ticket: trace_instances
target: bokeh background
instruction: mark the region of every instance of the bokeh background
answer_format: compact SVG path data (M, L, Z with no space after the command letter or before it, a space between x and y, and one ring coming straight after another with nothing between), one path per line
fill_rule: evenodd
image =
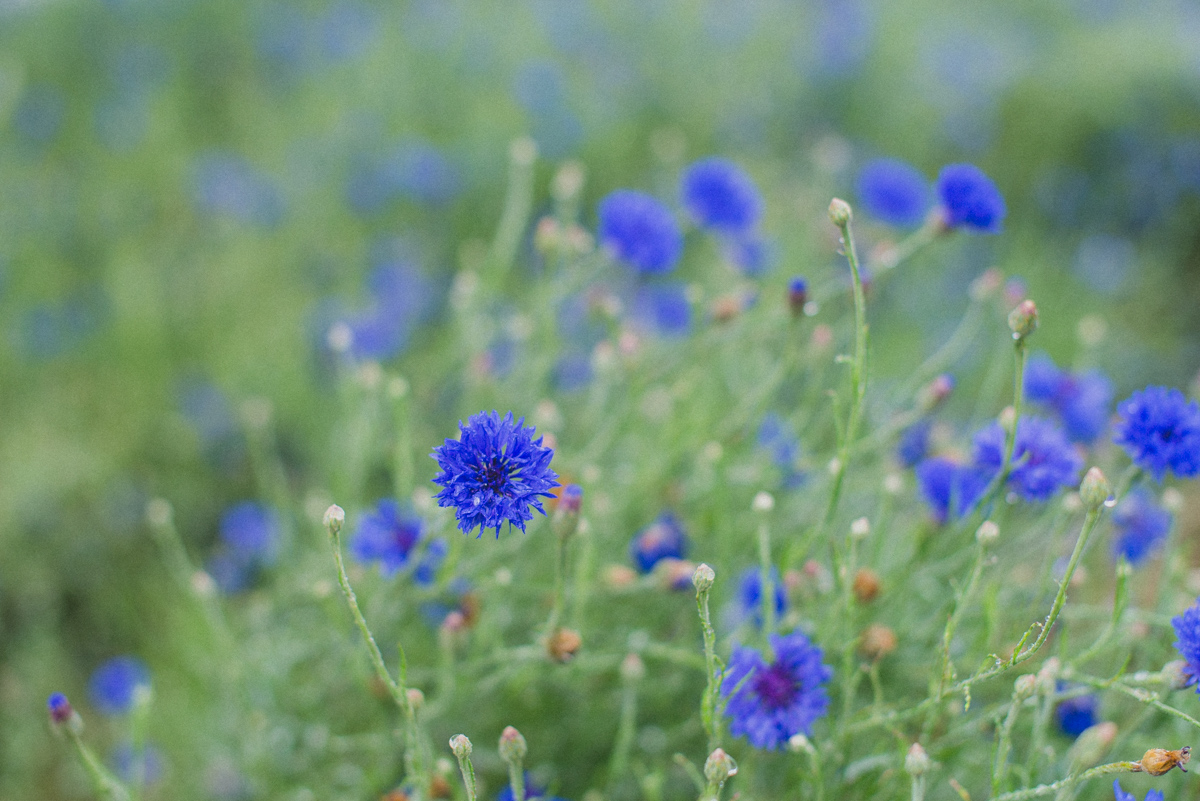
M0 798L85 798L64 749L43 723L45 696L61 688L82 700L89 671L116 652L142 654L175 717L157 724L177 775L200 777L212 764L190 750L204 694L187 672L189 636L163 604L168 582L142 521L149 498L170 497L184 542L197 555L212 547L222 509L254 493L252 457L243 427L247 398L269 400L291 485L317 487L337 452L337 397L326 333L337 320L373 326L363 309L389 298L392 322L371 328L371 355L412 374L437 364L443 314L454 273L484 250L500 218L510 141L527 133L539 149L536 209L549 209L548 181L564 160L579 160L587 174L582 221L591 227L597 197L629 185L673 199L680 166L715 153L737 160L763 187L776 275L804 274L834 259L824 208L835 193L853 202L856 170L874 156L905 158L932 177L942 164L970 160L994 178L1010 205L1004 236L963 239L919 262L881 298L873 336L877 372L941 342L963 312L967 284L989 265L1021 278L1046 320L1037 345L1065 364L1081 354L1113 376L1120 397L1151 382L1188 387L1200 358L1200 11L1188 0L958 3L911 0L754 0L295 2L212 0L0 0ZM864 250L896 235L866 222ZM492 360L514 358L501 336L487 347ZM445 430L432 424L419 432L432 445ZM184 797L213 797L198 779ZM532 270L527 241L516 272Z

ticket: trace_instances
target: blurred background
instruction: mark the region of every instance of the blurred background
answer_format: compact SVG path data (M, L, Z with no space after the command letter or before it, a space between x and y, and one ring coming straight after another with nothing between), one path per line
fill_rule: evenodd
M991 265L1021 279L1043 314L1038 346L1068 365L1084 350L1118 383L1118 398L1151 382L1188 387L1200 358L1200 8L1188 0L943 3L932 0L801 0L475 1L0 0L0 798L86 797L86 790L60 776L66 752L43 725L46 694L60 688L81 702L90 671L114 653L139 653L161 677L187 658L169 616L153 612L167 582L142 521L149 498L170 497L185 544L200 555L213 546L222 509L256 493L243 423L247 399L269 399L290 483L322 486L337 405L327 333L339 320L355 327L360 354L416 373L437 360L441 318L455 271L486 246L501 214L510 141L528 133L540 151L535 209L549 209L548 181L564 160L579 160L587 173L582 222L593 226L595 200L618 186L638 187L674 202L679 167L716 153L738 161L764 188L775 275L808 274L814 254L833 260L824 208L834 193L852 201L858 167L878 156L906 159L932 178L946 162L975 162L997 182L1010 206L1004 235L965 239L918 264L879 301L874 368L886 377L892 355L930 351L958 322L969 282ZM185 708L195 689L169 680L155 689ZM864 249L896 236L866 221ZM186 744L187 716L167 726ZM203 770L176 753L177 771Z

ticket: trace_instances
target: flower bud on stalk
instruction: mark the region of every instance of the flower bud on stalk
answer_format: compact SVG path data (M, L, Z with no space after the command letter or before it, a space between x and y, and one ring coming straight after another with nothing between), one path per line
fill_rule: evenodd
M698 592L703 593L709 591L712 587L715 581L715 571L709 566L703 563L696 567L692 577L692 582Z
M721 748L717 748L710 754L705 763L704 772L707 783L704 799L715 801L719 796L725 782L737 773L738 769L736 761Z
M1038 326L1038 311L1035 303L1028 299L1021 302L1010 314L1008 318L1008 324L1013 333L1013 339L1021 343L1032 334Z
M1081 500L1089 511L1094 511L1107 503L1111 496L1111 488L1104 474L1096 467L1092 467L1086 473L1080 485L1079 491Z
M828 213L831 221L834 225L840 228L846 227L852 220L852 211L850 205L843 200L834 197L829 206Z

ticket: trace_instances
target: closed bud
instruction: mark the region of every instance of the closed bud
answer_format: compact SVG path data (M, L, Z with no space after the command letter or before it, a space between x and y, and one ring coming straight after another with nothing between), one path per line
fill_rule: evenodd
M834 198L830 203L828 211L831 222L836 226L840 228L844 228L851 222L852 216L852 211L850 205L842 199Z
M1003 276L997 268L989 268L971 283L969 291L971 299L977 302L985 301L995 295L1003 283Z
M910 747L905 758L905 770L910 776L917 777L921 776L928 772L931 766L931 762L924 748L918 743L913 743Z
M448 799L452 797L452 789L448 780L443 775L434 775L430 781L429 794L431 798L438 799Z
M852 585L852 589L855 597L860 603L869 603L879 596L880 589L880 580L878 575L875 571L868 568L860 568L855 574Z
M1141 770L1155 776L1159 776L1168 772L1178 765L1183 772L1187 772L1185 767L1190 759L1190 746L1185 746L1180 750L1151 749L1146 751L1139 763Z
M418 689L413 688L406 691L406 695L409 702L414 710L419 709L423 706L425 699L424 693Z
M546 640L546 647L548 655L557 662L565 663L571 660L582 646L582 636L576 631L566 628L559 628Z
M330 535L331 536L337 536L340 532L345 521L345 512L340 506L333 504L328 507L323 516L323 523Z
M1102 760L1115 738L1118 730L1116 724L1109 721L1105 721L1090 727L1082 732L1067 752L1068 759L1071 764L1080 767L1094 765Z
M709 591L715 582L715 572L708 564L701 563L695 570L692 576L692 582L698 593L704 593Z
M1014 695L1016 700L1021 700L1027 698L1033 694L1037 687L1038 682L1036 674L1024 674L1016 679L1014 683Z
M49 696L47 703L50 718L52 723L56 725L61 725L71 720L75 713L70 703L64 694L55 692Z
M1039 670L1037 674L1038 689L1044 695L1051 695L1057 691L1057 683L1061 667L1061 661L1056 657L1050 657Z
M976 539L979 544L986 546L992 544L998 539L999 533L998 525L993 521L989 520L985 520L979 527L976 532Z
M498 748L501 758L510 763L521 765L527 753L527 744L525 739L515 727L507 726L500 735Z
M873 661L878 660L895 650L898 644L898 640L894 631L888 626L878 623L873 623L866 628L861 636L858 650L861 655Z
M730 777L736 774L738 769L736 761L721 748L717 748L710 754L705 763L704 770L705 777L710 784L720 786Z
M956 383L954 377L948 374L940 374L918 392L917 405L924 412L932 411L942 404L953 393Z
M634 683L640 681L645 676L645 666L643 661L636 653L629 653L622 661L620 668L620 674L622 679L629 683Z
M859 541L863 540L870 534L870 522L868 518L864 517L856 518L851 524L850 529L850 535L852 539Z
M752 503L752 510L759 513L767 513L773 510L775 505L775 499L769 492L761 491L754 496Z
M564 488L559 498L552 521L552 526L557 537L564 542L572 537L579 526L583 494L582 488L576 484L570 484Z
M1186 667L1186 663L1182 660L1174 660L1165 664L1161 671L1160 675L1164 683L1173 690L1184 689L1192 684L1194 677Z
M788 288L787 300L789 308L794 316L799 316L803 315L808 299L808 288L806 280L802 277L794 277L789 281Z
M1086 510L1093 511L1098 509L1108 501L1111 495L1111 488L1106 478L1100 469L1092 466L1086 473L1080 485L1079 493Z
M451 738L449 742L451 750L459 760L467 759L472 753L473 747L469 739L462 733Z
M1038 313L1036 305L1032 300L1026 299L1019 303L1008 316L1008 323L1013 335L1014 340L1023 341L1035 331L1038 325Z
M555 218L548 216L540 219L535 228L533 239L534 246L545 258L554 255L560 248L562 240L562 233L560 224Z

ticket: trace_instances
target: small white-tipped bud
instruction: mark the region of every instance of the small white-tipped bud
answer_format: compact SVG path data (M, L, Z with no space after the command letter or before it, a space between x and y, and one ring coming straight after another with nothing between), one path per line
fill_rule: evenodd
M904 485L904 478L898 473L890 473L885 476L883 484L884 491L892 495L898 495L903 491Z
M1038 678L1035 674L1025 674L1018 677L1014 683L1014 694L1017 700L1020 700L1031 696L1037 688Z
M738 770L736 761L721 748L717 748L710 754L705 763L704 770L705 777L711 785L720 786L729 778L736 774Z
M916 777L921 776L928 772L931 766L931 762L924 748L918 743L913 743L910 747L905 758L905 771L911 776Z
M449 744L452 751L459 760L467 759L472 753L473 747L469 739L463 733L450 738Z
M1022 341L1032 334L1038 328L1038 311L1036 305L1032 300L1026 299L1016 306L1008 317L1008 323L1013 335L1014 340Z
M515 727L508 726L503 730L499 740L498 748L501 758L507 762L519 765L523 762L528 750L526 740Z
M323 524L332 537L339 534L345 522L345 512L340 506L333 504L328 507L323 517Z
M692 577L692 583L698 592L706 592L710 590L715 581L715 572L709 565L702 563L696 567Z
M846 227L852 221L852 209L848 203L838 198L834 198L831 202L828 209L829 218L834 225L840 228Z
M554 177L551 191L556 200L563 201L572 199L579 195L584 185L585 173L582 163L575 161L568 161L561 166Z
M406 691L407 698L413 709L419 709L424 705L425 697L424 693L420 689L412 688Z
M1111 494L1111 488L1102 471L1096 467L1092 467L1086 473L1080 485L1079 493L1085 507L1090 511L1098 509L1109 501Z
M773 510L775 505L775 499L769 492L761 491L754 496L752 503L752 511L760 513L767 513Z
M861 541L870 535L870 523L868 517L861 517L856 519L851 523L850 530L850 535L852 539Z
M1183 689L1189 686L1192 682L1193 677L1190 672L1186 668L1186 663L1182 660L1174 660L1165 664L1161 671L1160 675L1164 683L1173 690Z
M643 660L635 653L629 653L623 660L620 666L620 674L622 679L629 683L634 683L640 681L645 675L645 666Z
M993 520L985 520L978 528L976 534L977 542L986 546L992 544L998 539L999 533L998 525Z

